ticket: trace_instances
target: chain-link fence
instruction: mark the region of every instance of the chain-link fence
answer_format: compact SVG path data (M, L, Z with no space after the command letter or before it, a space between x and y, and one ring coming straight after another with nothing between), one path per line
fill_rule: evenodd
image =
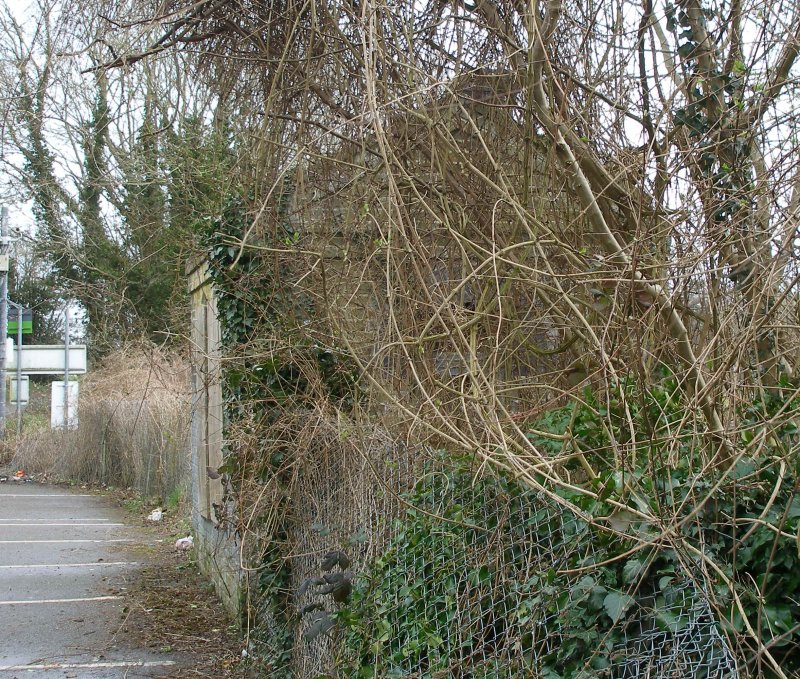
M604 564L607 554L602 531L554 498L465 463L452 465L438 458L419 466L416 484L398 499L375 501L385 495L371 468L353 469L339 489L365 487L362 481L371 477L378 492L367 495L373 512L368 535L343 518L341 492L328 490L312 498L316 510L306 514L307 544L314 543L315 551L298 556L293 600L298 628L292 653L296 676L415 678L466 677L473 679L591 677L738 678L735 658L704 592L705 582L679 567L667 566L656 558L628 560L623 567ZM339 528L331 529L320 520L325 503L339 509ZM402 469L406 479L414 465ZM352 493L348 502L359 502ZM341 454L329 459L343 461Z
M636 622L625 642L614 649L613 654L620 662L612 671L612 676L622 679L631 679L643 677L694 677L706 679L734 678L739 676L734 658L707 599L694 582L686 577L670 594L668 598L660 600L653 598L637 601L634 618Z

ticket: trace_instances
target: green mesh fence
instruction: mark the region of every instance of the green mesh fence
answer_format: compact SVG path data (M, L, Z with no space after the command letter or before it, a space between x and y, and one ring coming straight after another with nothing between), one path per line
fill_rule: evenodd
M314 659L315 676L346 677L503 679L507 677L566 678L612 677L617 678L738 677L736 662L704 592L704 583L692 580L694 574L654 561L647 567L632 559L623 569L604 564L603 534L555 500L501 477L478 475L466 468L456 470L441 467L424 473L411 492L404 495L399 517L391 523L386 548L376 557L361 563L358 546L343 549L344 561L312 564L296 602L301 631L295 654ZM336 583L347 582L347 597L335 596Z

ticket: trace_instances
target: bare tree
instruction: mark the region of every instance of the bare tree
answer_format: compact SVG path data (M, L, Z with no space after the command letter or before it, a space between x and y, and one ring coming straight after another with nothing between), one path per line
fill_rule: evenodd
M599 478L618 472L624 480L614 508L652 526L663 542L687 551L730 588L749 639L777 677L785 674L747 615L725 570L678 537L713 496L699 485L685 496L688 516L655 516L642 479L655 470L685 465L721 485L739 460L760 455L775 432L794 424L797 295L798 119L795 105L800 8L793 2L544 2L265 2L202 0L190 3L110 8L99 20L104 38L95 73L114 73L179 52L215 95L215 118L233 128L243 151L236 169L246 205L214 220L216 245L230 249L226 277L242 271L235 297L254 317L247 339L231 349L242 362L281 355L302 340L340 353L355 361L387 423L409 439L468 453L546 492L560 486L597 500ZM569 401L602 415L607 447L580 448L575 415L559 432L536 430L539 415ZM646 396L668 379L676 382L683 415L676 426L642 416ZM753 436L749 406L785 398L777 413L762 418ZM784 469L796 452L774 442L774 454ZM260 279L254 273L256 260L269 272Z
M125 72L93 69L105 56L107 46L91 41L97 21L76 22L63 6L42 4L35 25L21 25L8 10L3 17L3 27L9 38L2 56L5 111L5 167L15 186L32 199L35 219L40 229L39 252L51 264L64 294L79 300L87 315L87 327L97 349L117 345L124 337L143 332L159 342L169 337L175 320L184 313L181 297L183 265L192 241L179 234L189 216L177 214L171 200L177 189L170 185L172 143L190 116L202 116L203 100L199 89L189 92L177 69L176 59L166 59Z

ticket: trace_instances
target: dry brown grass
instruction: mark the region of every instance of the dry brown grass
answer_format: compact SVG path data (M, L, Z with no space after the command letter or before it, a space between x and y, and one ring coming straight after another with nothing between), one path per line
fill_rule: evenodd
M105 359L98 369L89 373L82 381L79 408L79 426L73 431L55 430L42 426L23 432L22 436L9 442L10 467L24 469L33 476L134 488L147 495L159 496L166 500L188 486L190 469L189 457L190 407L188 363L180 356L167 354L152 345L139 344L128 346Z

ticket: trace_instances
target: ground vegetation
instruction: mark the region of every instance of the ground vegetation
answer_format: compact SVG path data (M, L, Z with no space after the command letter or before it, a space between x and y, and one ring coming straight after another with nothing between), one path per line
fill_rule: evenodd
M241 538L248 557L254 640L269 676L729 676L791 677L798 663L795 615L797 419L797 223L800 185L795 138L800 11L789 2L536 3L202 2L153 7L145 3L93 5L91 83L177 59L209 93L228 181L212 183L189 223L217 291L222 330L227 449L222 468L231 510L220 522ZM319 562L332 549L348 554L350 593L335 599ZM97 222L95 162L87 152L79 212L85 228ZM103 149L101 98L88 111L85 141Z

